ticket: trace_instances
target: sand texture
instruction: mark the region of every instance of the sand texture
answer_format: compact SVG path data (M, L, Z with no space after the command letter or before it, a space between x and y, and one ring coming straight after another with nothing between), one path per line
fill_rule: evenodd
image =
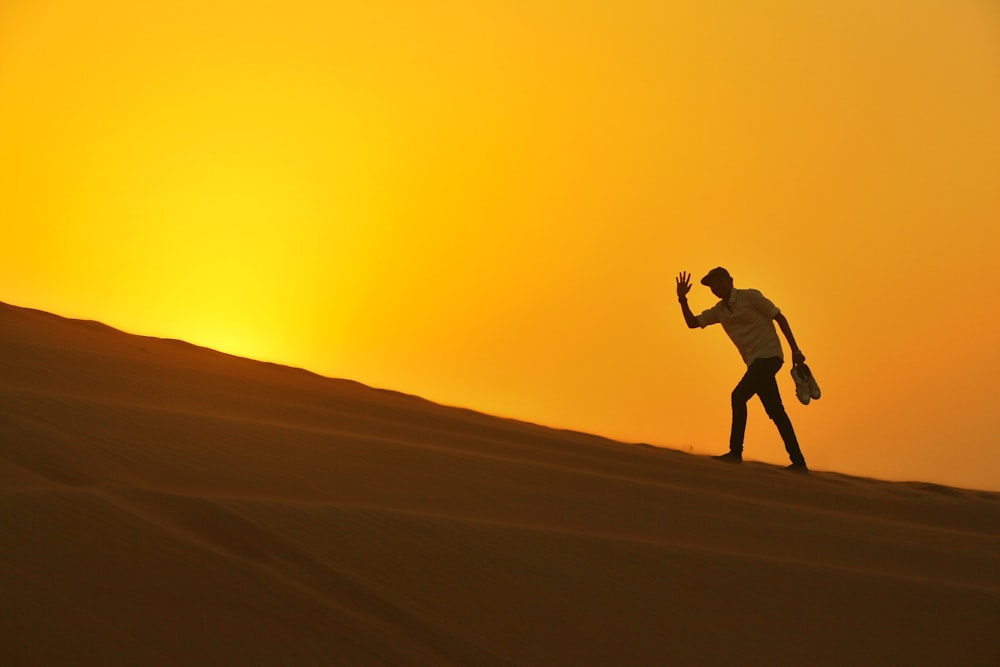
M567 665L1000 665L1000 494L917 483L891 483L822 472L801 476L762 464L727 465L702 457L505 420L302 371L229 356L180 342L129 335L101 325L0 304L0 665Z

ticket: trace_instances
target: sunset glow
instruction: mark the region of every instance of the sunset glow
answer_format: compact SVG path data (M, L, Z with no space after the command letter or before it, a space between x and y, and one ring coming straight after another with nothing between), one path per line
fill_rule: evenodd
M721 330L687 331L673 295L675 274L726 265L739 287L757 287L783 310L824 390L824 399L807 407L796 404L786 366L778 378L806 456L815 469L1000 490L998 298L1000 229L1000 8L987 0L712 3L649 1L560 3L544 0L479 3L459 0L340 2L314 0L14 1L0 7L0 212L3 223L0 301L101 321L134 333L175 338L496 414L702 453L726 450L730 391L744 369ZM782 444L756 400L751 406L746 457L783 462ZM715 302L707 288L696 285L690 300L696 313Z

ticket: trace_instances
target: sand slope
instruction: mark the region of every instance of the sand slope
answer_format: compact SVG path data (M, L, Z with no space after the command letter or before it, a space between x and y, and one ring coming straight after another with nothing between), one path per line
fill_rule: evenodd
M1000 657L1000 494L861 479L823 472L803 478L759 463L735 467L684 454L499 419L297 370L235 358L182 343L127 335L101 325L0 305L0 585L5 609L0 621L0 665L996 665Z

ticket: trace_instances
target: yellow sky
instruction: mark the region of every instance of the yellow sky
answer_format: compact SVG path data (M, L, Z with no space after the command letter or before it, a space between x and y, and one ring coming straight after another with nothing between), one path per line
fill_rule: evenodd
M1000 204L1000 10L992 0L617 2L405 0L353 3L299 0L11 1L0 5L0 300L103 321L136 333L177 338L490 412L632 440L717 454L727 448L729 392L743 371L740 358L720 329L687 331L674 299L674 274L727 265L739 286L759 288L783 309L826 394L807 408L796 403L785 368L778 379L811 466L886 478L1000 489L998 300ZM785 460L780 440L757 403L751 407L746 456L775 463ZM714 301L699 285L690 298L696 312Z

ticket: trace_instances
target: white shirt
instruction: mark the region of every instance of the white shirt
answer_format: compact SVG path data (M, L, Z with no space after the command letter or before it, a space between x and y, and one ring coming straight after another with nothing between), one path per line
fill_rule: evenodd
M774 317L780 313L779 309L758 291L753 289L737 289L733 288L728 300L720 300L716 305L697 316L698 323L703 328L712 324L721 323L725 331L736 346L747 365L758 359L771 358L783 358L782 347L774 325Z

